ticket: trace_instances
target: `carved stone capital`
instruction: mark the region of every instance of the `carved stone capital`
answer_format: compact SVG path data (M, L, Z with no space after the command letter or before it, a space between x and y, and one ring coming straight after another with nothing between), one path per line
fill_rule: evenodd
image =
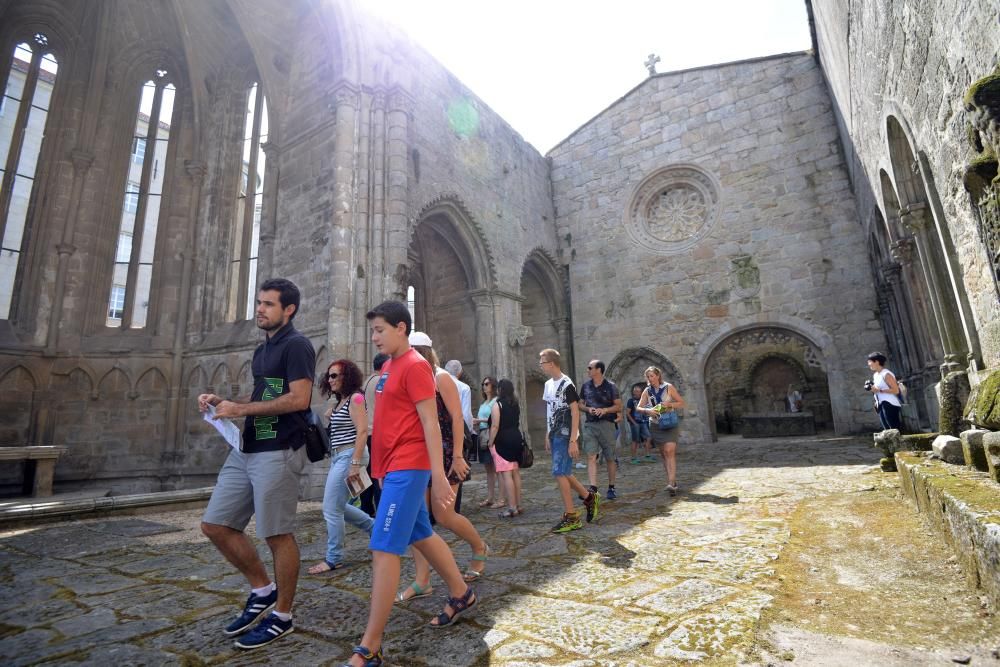
M371 108L374 110L386 110L388 95L385 89L379 88L375 88L368 91L371 98Z
M60 243L56 245L56 250L58 255L63 256L73 255L76 250L76 246L71 244L64 243Z
M898 262L887 262L881 265L880 270L881 274L888 284L895 286L899 284L901 279L902 267Z
M93 153L85 149L75 148L70 151L70 158L74 167L77 171L82 173L87 171L93 162L94 158Z
M905 237L890 245L890 253L893 259L899 264L903 266L909 266L912 262L915 243L913 237Z
M260 144L260 148L264 153L267 160L270 161L277 159L281 151L281 147L269 139L267 142Z
M927 216L926 207L922 204L903 207L900 211L900 220L905 229L912 233L916 233L926 228L927 224Z
M204 162L196 160L185 160L184 162L185 170L190 179L196 182L204 180L207 173L207 167Z
M388 111L401 111L405 113L409 116L412 116L415 110L415 100L408 92L400 88L395 88L388 93Z
M332 88L328 95L328 108L335 113L338 108L348 107L357 111L360 105L360 90L355 86L346 82L341 82Z
M511 348L523 347L526 341L533 333L533 329L530 327L522 325L512 325L508 327L507 336L508 343Z

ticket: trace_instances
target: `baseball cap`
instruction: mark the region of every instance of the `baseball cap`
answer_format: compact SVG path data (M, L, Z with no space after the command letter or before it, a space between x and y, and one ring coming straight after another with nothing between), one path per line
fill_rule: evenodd
M412 331L409 335L408 340L410 345L416 345L429 347L433 347L431 338L426 333L418 331Z

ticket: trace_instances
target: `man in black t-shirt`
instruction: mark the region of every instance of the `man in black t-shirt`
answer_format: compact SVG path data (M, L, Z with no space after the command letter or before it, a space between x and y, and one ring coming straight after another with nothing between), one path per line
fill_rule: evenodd
M303 434L309 417L316 354L310 341L291 325L301 300L298 288L286 279L274 279L263 282L257 297L256 325L266 333L266 340L255 349L252 364L254 387L251 396L226 400L214 394L201 394L198 399L202 412L214 406L216 419L246 417L241 450L232 450L221 470L201 524L202 530L225 557L247 578L252 589L242 614L223 630L227 636L243 635L235 642L237 648L248 649L260 647L293 630L291 610L300 566L299 550L293 534L300 479L307 463ZM256 516L256 533L266 541L273 555L276 582L272 582L252 542L243 532L252 514Z
M617 467L615 447L616 443L616 419L621 410L622 404L616 384L604 377L605 364L597 358L588 363L587 370L589 378L581 387L581 413L586 416L582 431L583 437L582 449L587 458L588 473L591 491L597 492L598 455L602 454L607 464L608 472L608 487L606 499L613 500L617 497L615 486Z

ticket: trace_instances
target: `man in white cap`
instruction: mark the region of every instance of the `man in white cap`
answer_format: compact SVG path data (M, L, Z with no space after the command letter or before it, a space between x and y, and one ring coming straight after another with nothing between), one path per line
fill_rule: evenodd
M471 408L471 389L469 385L460 380L463 368L460 360L452 359L445 364L445 369L452 377L457 385L462 409L463 418L468 428L472 431L473 426Z

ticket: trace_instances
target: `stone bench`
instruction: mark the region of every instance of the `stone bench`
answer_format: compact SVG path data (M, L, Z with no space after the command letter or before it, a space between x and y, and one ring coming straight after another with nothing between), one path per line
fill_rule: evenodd
M744 438L784 437L811 435L815 435L815 424L812 411L794 413L775 412L765 413L746 413L741 416L741 433Z
M0 446L0 461L25 461L22 494L34 497L50 497L53 493L53 481L55 464L60 455L66 451L68 447L60 446Z

